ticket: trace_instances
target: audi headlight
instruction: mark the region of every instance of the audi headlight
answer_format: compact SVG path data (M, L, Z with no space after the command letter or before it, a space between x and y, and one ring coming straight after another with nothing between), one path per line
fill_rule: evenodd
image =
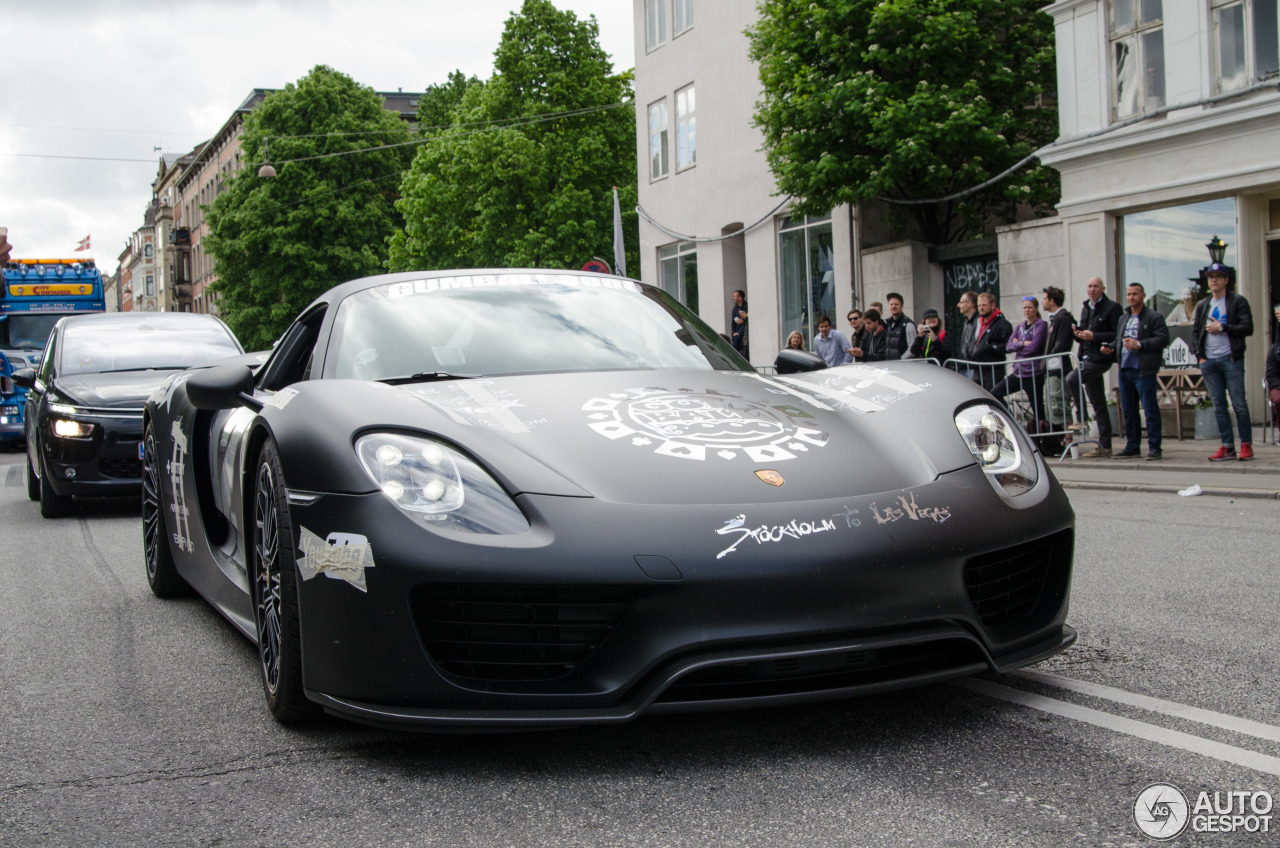
M394 433L371 433L358 438L355 447L363 467L384 495L408 514L450 529L482 534L515 534L527 532L529 524L510 496L483 468L455 449L435 439Z
M977 462L997 490L1011 496L1019 495L1031 490L1038 480L1038 472L1033 450L1025 434L1004 412L988 404L979 403L959 410L955 416L955 425Z

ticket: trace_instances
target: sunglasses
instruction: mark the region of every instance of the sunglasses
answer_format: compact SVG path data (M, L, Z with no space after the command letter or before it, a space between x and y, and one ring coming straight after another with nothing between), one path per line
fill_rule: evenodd
M1032 295L1027 295L1022 298L1023 302L1024 301L1036 302L1037 300L1036 296Z

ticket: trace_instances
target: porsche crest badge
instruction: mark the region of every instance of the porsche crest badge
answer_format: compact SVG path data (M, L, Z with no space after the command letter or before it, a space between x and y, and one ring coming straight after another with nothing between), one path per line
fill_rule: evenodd
M776 470L763 469L755 471L755 475L762 481L774 487L779 487L783 485L785 481L782 475Z

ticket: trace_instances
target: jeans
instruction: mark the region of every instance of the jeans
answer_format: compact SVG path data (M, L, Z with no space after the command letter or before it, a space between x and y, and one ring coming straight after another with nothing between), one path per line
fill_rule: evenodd
M1243 361L1234 361L1228 357L1206 360L1199 364L1204 382L1213 405L1222 445L1234 447L1230 413L1226 395L1230 394L1230 407L1234 409L1241 443L1252 443L1251 423L1246 397Z
M1139 453L1140 434L1139 401L1146 419L1149 452L1160 453L1162 443L1162 422L1158 402L1156 375L1140 376L1138 369L1120 369L1119 385L1126 437L1125 453Z
M1032 406L1033 420L1027 427L1028 431L1034 433L1039 432L1039 421L1047 416L1043 398L1043 375L1034 374L1026 377L1010 375L996 385L990 390L993 396L1003 401L1008 394L1014 393L1020 390L1025 392Z
M1109 451L1112 445L1112 432L1106 400L1104 378L1113 363L1084 360L1079 367L1070 373L1065 380L1066 390L1072 404L1081 406L1080 388L1083 384L1084 391L1094 412L1098 430L1098 439L1100 447ZM1084 420L1083 410L1078 410L1082 424Z

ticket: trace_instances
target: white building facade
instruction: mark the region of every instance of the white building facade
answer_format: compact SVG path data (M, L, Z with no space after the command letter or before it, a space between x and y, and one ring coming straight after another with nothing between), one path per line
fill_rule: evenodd
M1106 280L1110 295L1119 297L1127 283L1142 282L1150 295L1161 291L1176 299L1210 260L1206 245L1216 235L1228 244L1224 261L1235 268L1237 290L1250 301L1256 330L1247 347L1246 378L1254 420L1261 420L1264 394L1261 389L1266 347L1276 339L1272 305L1280 303L1280 92L1278 86L1280 30L1275 0L1059 0L1045 9L1055 19L1058 67L1060 139L1041 159L1062 173L1062 197L1059 210L1063 279L1073 302L1082 300L1084 283L1093 274Z
M763 136L751 123L760 88L757 69L748 57L749 42L744 32L756 19L755 3L731 0L634 0L636 73L635 82L639 179L641 279L673 293L718 331L727 332L733 290L744 290L748 301L751 360L758 365L771 364L789 332L799 330L810 339L818 314L828 314L837 330L847 328L844 316L853 302L852 227L847 206L820 218L796 219L788 215L784 197L778 195L763 150Z

